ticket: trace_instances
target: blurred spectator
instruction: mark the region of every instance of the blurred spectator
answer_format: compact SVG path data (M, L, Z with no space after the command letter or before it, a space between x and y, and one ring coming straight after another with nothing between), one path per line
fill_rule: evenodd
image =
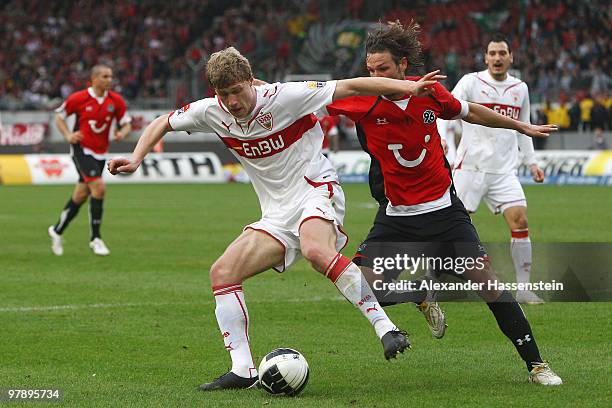
M579 131L587 131L591 130L591 110L594 104L593 98L592 100L590 96L591 95L587 95L579 102L580 114Z
M608 121L607 122L608 126L608 130L612 130L612 96L611 98L608 92L604 93L602 98L603 100L603 104L606 109Z
M548 102L544 102L536 111L536 124L547 124L554 123L549 119L548 114L551 110ZM546 142L549 138L534 138L533 140L534 148L537 150L544 150L546 147Z
M231 44L240 49L251 61L256 76L269 82L283 79L288 74L326 74L325 69L298 58L309 34L321 48L308 51L316 54L334 45L323 44L321 36L330 25L341 25L352 19L366 19L371 22L414 19L422 25L425 70L441 68L450 76L445 85L451 87L461 74L483 69L483 51L476 39L486 38L496 31L501 31L509 37L514 55L514 67L530 87L532 103L546 99L555 102L560 90L573 94L578 91L609 94L612 84L610 59L612 24L610 0L498 0L492 3L479 0L404 1L370 2L359 0L342 0L331 2L323 0L205 0L194 2L189 0L106 2L86 0L44 2L40 0L3 0L0 12L0 40L4 46L0 58L0 110L8 107L39 108L52 105L74 90L84 87L87 79L85 68L99 62L112 65L120 81L114 87L132 101L144 98L166 98L165 102L206 95L206 84L202 77L202 70L210 54ZM324 54L326 59L335 58L337 67L351 67L363 57L354 52ZM581 110L581 116L588 116L589 106ZM318 23L321 29L311 32L312 25ZM568 110L571 119L575 110Z
M546 110L548 122L549 123L559 126L560 130L568 130L570 126L569 108L566 102L559 103L553 108L548 107ZM549 107L548 103L545 104Z
M605 99L604 95L598 95L595 99L593 106L591 110L591 123L592 129L602 131L607 128L608 122L608 112L604 105Z
M593 140L591 148L591 150L607 150L608 148L607 143L604 137L603 132L601 128L597 128L594 132Z
M580 107L579 103L580 103L578 96L575 96L574 101L571 106L569 110L570 124L569 130L576 131L578 130L578 128L580 121L581 114Z
M88 79L88 67L101 63L112 66L118 80L113 88L130 99L141 97L166 97L168 80L181 74L183 51L208 21L207 15L215 9L211 4L230 6L236 0L192 2L188 0L176 0L170 3L159 0L144 2L98 2L90 0L44 2L35 0L4 1L0 13L0 40L3 45L0 62L0 104L12 98L26 108L47 108L57 104L73 91L86 86Z

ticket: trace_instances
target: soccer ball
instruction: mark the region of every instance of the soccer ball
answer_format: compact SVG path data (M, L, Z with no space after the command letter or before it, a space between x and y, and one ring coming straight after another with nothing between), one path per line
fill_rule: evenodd
M309 366L304 356L295 350L287 348L278 348L267 354L262 360L259 366L259 380L261 387L271 394L285 394L291 396L297 396L305 387L309 378Z

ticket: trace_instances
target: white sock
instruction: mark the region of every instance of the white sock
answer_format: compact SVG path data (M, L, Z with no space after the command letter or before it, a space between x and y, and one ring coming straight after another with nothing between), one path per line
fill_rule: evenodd
M511 241L511 254L516 272L517 283L527 283L530 281L530 277L532 261L532 248L530 239L528 233L528 229L516 230L511 231L512 236Z
M225 347L230 353L232 364L232 372L241 377L249 378L257 375L257 371L251 353L248 334L248 329L249 319L243 292L240 284L213 287L213 293L215 297L216 305L215 313L220 330L224 340Z
M368 319L374 328L379 338L388 332L397 328L388 317L383 309L377 301L370 287L358 266L353 263L347 258L338 253L326 270L326 276L333 281L338 290L342 293L345 298L361 311L364 316Z

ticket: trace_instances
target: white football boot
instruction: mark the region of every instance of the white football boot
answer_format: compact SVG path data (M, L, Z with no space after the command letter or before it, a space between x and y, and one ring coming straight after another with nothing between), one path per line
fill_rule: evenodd
M106 256L110 254L110 252L103 240L99 238L94 238L89 244L89 246L96 255L102 256Z
M54 255L59 256L63 255L63 237L55 232L54 227L53 225L48 228L48 234L51 239L52 245L51 244L51 249Z
M431 302L424 301L421 304L417 305L417 309L423 314L426 320L431 333L434 338L440 339L444 336L446 328L448 327L445 321L445 317L444 313L436 301Z
M560 385L563 383L561 378L553 372L548 363L534 363L532 369L529 373L529 381L535 383L546 385Z

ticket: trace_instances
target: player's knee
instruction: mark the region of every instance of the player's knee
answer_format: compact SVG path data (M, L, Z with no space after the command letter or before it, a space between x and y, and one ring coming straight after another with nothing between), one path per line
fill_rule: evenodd
M89 190L83 190L81 191L75 192L72 197L72 200L77 204L82 204L86 201L89 196Z
M322 245L317 243L301 243L301 250L302 254L306 260L310 262L316 269L320 269L326 266L326 261L329 262L330 255L332 256L335 254L330 254L330 250L329 250Z
M525 214L521 214L516 221L516 223L518 227L518 229L526 229L528 228L528 224L527 215Z
M104 197L106 190L105 184L99 180L96 181L89 184L89 188L91 192L92 197L99 199L105 198Z
M514 216L512 220L512 224L511 229L514 230L524 230L528 228L528 224L527 215L523 213L519 213Z
M217 260L211 267L209 273L210 279L213 286L225 284L236 283L241 283L243 279L236 270L236 268L231 268L227 263L222 260Z

